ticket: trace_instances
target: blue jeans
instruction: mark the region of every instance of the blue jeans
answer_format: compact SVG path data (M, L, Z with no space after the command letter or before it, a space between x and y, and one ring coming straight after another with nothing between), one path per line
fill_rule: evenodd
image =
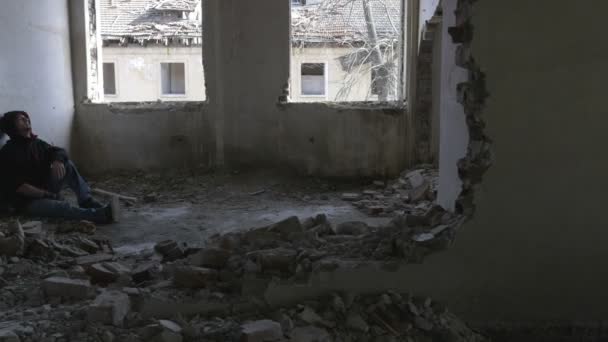
M107 218L105 209L87 209L73 206L66 201L46 199L39 199L31 201L23 210L23 213L30 216L56 218L60 218L72 220L86 220L98 223L105 223ZM80 205L91 197L91 190L89 186L79 173L72 161L69 161L64 164L66 172L64 177L61 181L51 180L47 190L54 193L58 193L64 188L70 188L76 195Z

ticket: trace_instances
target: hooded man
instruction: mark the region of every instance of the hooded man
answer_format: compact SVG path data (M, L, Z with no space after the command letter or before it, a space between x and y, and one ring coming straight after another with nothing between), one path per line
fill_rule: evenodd
M0 150L0 195L15 209L22 214L39 217L63 218L73 220L86 220L103 224L117 221L118 213L118 201L115 197L109 205L103 205L92 198L90 188L66 153L64 149L50 145L33 134L29 115L23 111L12 111L4 114L0 120L0 131L8 135L10 139ZM78 208L62 200L59 194L63 187L69 187L76 194L78 201Z

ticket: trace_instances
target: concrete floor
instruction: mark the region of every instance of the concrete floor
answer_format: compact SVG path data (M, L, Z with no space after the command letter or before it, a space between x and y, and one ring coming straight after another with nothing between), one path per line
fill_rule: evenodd
M363 187L359 184L333 184L315 179L294 177L267 172L257 172L245 174L208 174L193 176L161 176L149 178L133 177L135 181L129 184L128 177L116 177L103 180L93 185L130 195L136 193L140 199L151 189L144 189L151 184L155 187L154 193L159 199L153 203L141 204L123 208L121 223L99 227L97 236L110 240L118 253L129 254L152 248L155 243L167 239L171 239L194 246L203 244L206 238L214 234L268 225L291 216L297 216L301 219L323 213L334 223L349 221L364 221L371 225L380 225L389 221L388 217L370 217L340 199L341 193L347 191L360 191ZM166 184L166 179L177 180L176 184ZM263 190L262 194L253 194Z

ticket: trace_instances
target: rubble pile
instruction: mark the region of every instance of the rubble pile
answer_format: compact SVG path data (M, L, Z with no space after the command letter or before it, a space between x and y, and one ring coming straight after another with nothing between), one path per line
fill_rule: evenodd
M354 206L368 214L374 216L390 216L408 214L412 213L419 214L431 207L436 195L438 179L438 171L430 165L422 165L416 169L403 172L399 178L390 182L378 181L373 181L373 189L368 189L361 192L349 193L341 194L344 201L352 202Z
M307 282L314 272L325 272L344 267L355 267L370 262L393 267L425 254L449 239L449 227L439 231L437 227L448 227L456 219L435 206L422 216L403 215L396 218L386 227L372 228L361 222L350 222L334 225L323 215L300 220L292 217L268 226L213 237L202 246L193 246L168 240L157 243L154 249L127 255L117 254L108 241L95 239L90 233L95 231L88 222L72 224L72 228L47 231L41 222L20 223L16 221L0 226L0 341L311 341L478 341L482 339L436 303L391 292L367 295L333 294L329 297L303 301L282 309L272 308L263 299L271 281Z

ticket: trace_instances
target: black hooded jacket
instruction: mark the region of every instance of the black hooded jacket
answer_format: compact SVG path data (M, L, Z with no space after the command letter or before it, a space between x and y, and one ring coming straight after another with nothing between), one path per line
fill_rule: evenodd
M55 161L68 162L68 156L65 150L51 145L36 137L31 138L13 137L0 149L0 191L4 200L18 208L30 201L16 192L19 187L24 184L28 184L43 189L48 189L50 178L50 165Z

